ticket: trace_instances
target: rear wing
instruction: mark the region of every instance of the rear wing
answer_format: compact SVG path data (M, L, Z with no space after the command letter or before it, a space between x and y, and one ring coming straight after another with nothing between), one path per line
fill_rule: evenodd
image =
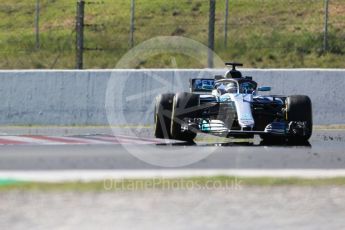
M214 88L215 83L215 79L204 79L198 78L196 79L190 79L190 88L191 92L205 92L203 93L211 92Z

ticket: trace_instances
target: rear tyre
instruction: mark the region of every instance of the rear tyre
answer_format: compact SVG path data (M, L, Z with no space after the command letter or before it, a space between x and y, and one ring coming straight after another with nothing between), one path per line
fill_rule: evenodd
M290 96L286 98L286 119L288 122L293 121L302 122L306 122L306 129L303 135L297 135L287 138L292 142L307 142L311 136L312 134L312 124L313 126L312 117L312 104L310 99L308 96L300 95L293 95L295 96Z
M171 138L170 132L171 124L171 117L174 94L162 94L156 97L154 117L154 134L156 138L169 139Z
M182 130L182 126L185 121L185 118L193 118L198 117L199 95L190 93L177 93L174 98L173 103L172 109L171 128L171 136L173 139L185 141L192 142L196 136L196 132L189 130Z

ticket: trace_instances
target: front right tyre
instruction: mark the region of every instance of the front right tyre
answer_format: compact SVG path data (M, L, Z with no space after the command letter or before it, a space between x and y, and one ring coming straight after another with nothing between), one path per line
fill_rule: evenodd
M185 93L177 93L174 98L173 103L172 110L171 127L170 132L171 130L171 137L174 139L183 141L192 142L195 137L196 137L196 133L191 130L182 130L182 126L184 123L186 118L193 118L198 117L199 98L199 94Z
M154 115L154 134L156 138L169 139L171 139L170 129L171 127L171 118L173 99L175 95L170 93L166 93L168 94L162 94L156 97Z

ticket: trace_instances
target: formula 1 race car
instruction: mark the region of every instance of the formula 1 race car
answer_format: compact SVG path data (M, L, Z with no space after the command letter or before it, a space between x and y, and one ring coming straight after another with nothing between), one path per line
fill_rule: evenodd
M257 83L250 77L243 77L241 72L236 70L236 66L243 66L239 63L224 63L228 66L233 67L223 76L217 76L213 79L201 79L199 78L190 80L190 92L177 93L175 94L170 93L162 94L156 97L154 117L155 124L154 131L155 138L174 139L192 142L198 132L213 134L218 136L240 138L253 138L255 134L260 136L264 141L280 141L307 142L312 134L312 105L309 97L302 95L285 96L271 95L268 96L258 95L258 92L271 91L271 87L258 87Z

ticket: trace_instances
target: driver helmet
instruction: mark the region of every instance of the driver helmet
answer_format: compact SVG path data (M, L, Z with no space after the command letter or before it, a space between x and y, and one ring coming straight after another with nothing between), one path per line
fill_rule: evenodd
M237 93L237 84L234 82L230 82L226 85L226 89L227 93Z
M220 84L216 86L218 92L222 95L226 93L226 89L223 83L220 83Z

